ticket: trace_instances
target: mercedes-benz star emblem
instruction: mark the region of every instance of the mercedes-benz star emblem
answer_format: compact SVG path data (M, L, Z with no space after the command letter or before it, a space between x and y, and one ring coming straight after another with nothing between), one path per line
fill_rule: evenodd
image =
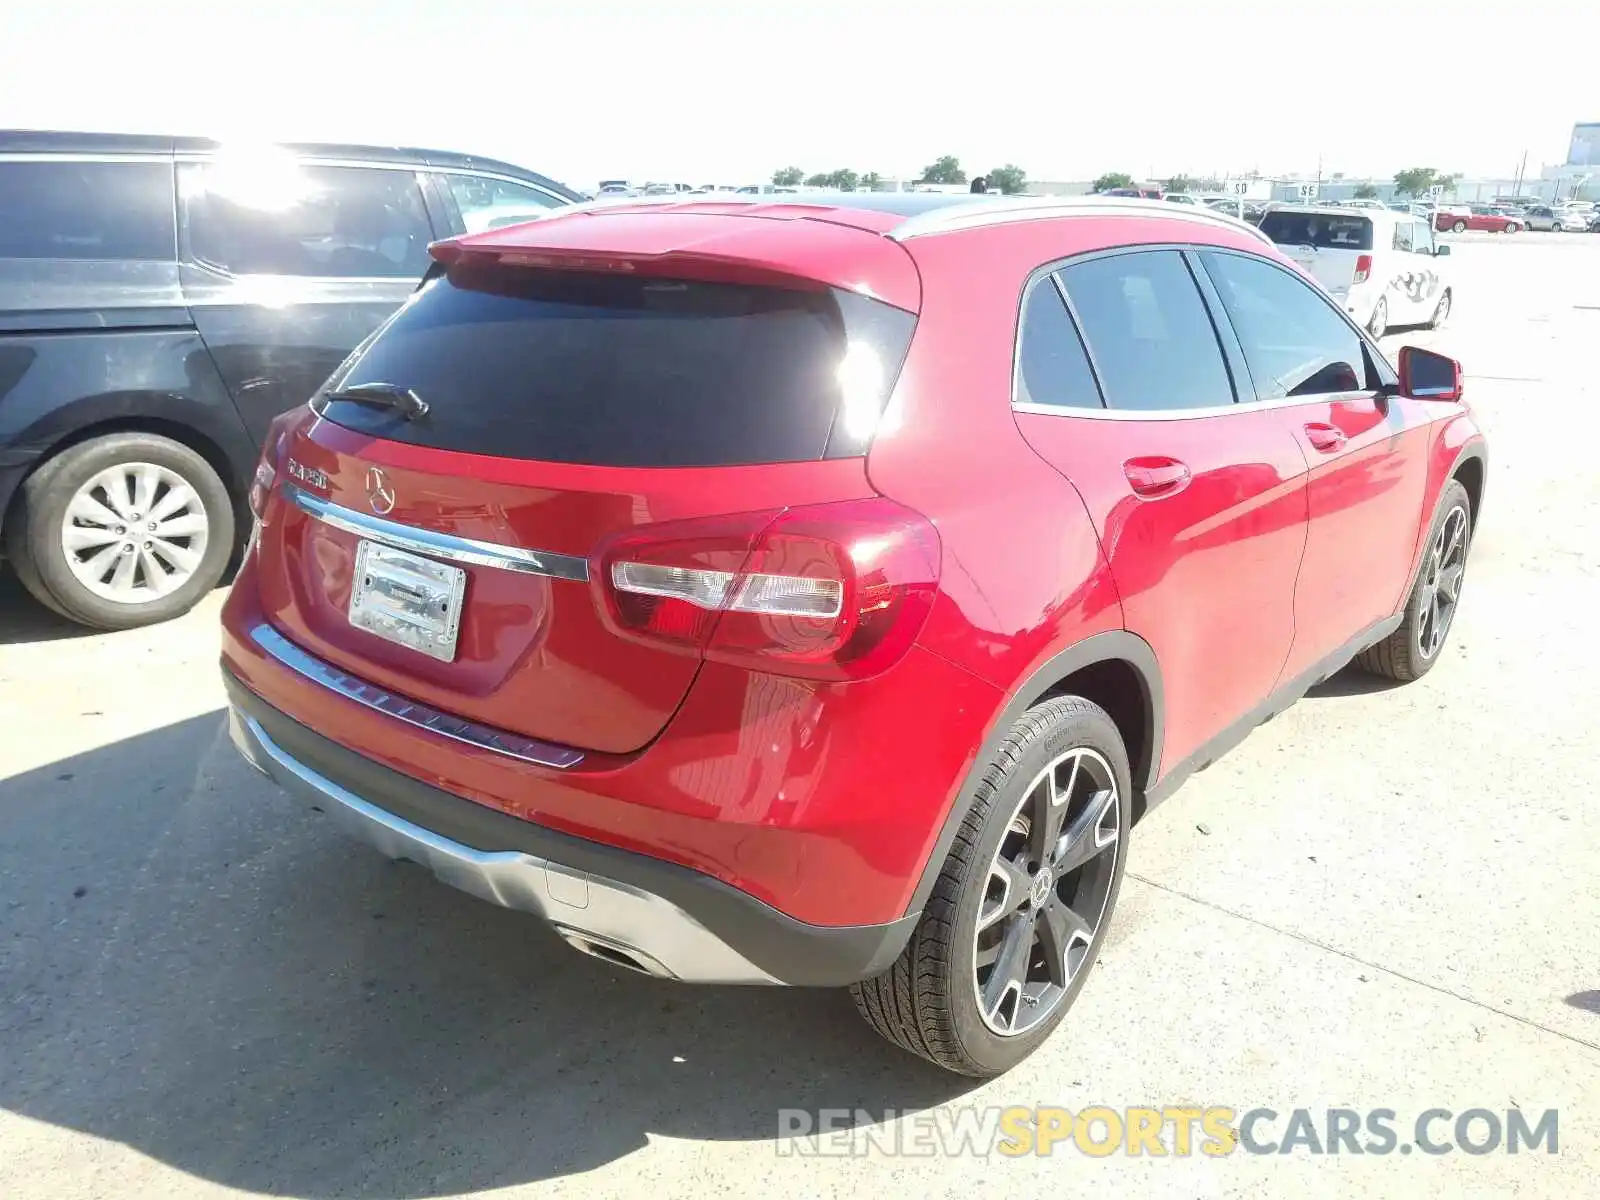
M386 515L393 510L396 502L396 494L384 473L377 466L368 469L366 477L366 489L371 508L378 515Z

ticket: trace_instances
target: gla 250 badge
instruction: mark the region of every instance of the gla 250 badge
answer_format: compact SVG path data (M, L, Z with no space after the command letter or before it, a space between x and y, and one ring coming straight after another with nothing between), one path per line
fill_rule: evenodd
M303 465L292 457L287 460L286 469L288 474L297 480L310 486L326 491L330 485L329 477L320 470Z

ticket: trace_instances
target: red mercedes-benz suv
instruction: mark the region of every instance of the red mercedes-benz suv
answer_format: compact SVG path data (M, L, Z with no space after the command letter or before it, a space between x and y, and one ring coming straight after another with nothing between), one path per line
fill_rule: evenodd
M1428 671L1448 636L1485 482L1486 452L1451 359L1408 347L1392 369L1361 329L1252 227L1213 211L1128 200L1030 201L968 194L643 202L590 207L434 246L435 267L410 300L299 411L277 419L255 478L251 543L226 606L223 659L235 742L256 768L379 848L493 902L540 915L578 950L679 981L849 985L865 1018L892 1041L959 1073L996 1074L1047 1038L1084 984L1114 909L1133 823L1190 774L1350 660L1402 681Z

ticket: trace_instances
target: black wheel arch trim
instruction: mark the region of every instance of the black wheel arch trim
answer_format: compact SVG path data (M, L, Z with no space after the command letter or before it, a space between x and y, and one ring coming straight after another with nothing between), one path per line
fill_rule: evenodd
M1458 481L1462 466L1470 460L1479 463L1481 476L1476 499L1469 493L1469 500L1472 504L1470 535L1475 539L1481 517L1488 478L1488 453L1485 439L1479 433L1467 441L1458 451L1440 486L1440 493L1419 530L1413 564L1396 611L1397 615L1403 614L1413 592L1426 555L1428 535L1438 517L1445 487L1449 482Z
M1138 762L1131 763L1137 802L1157 783L1162 756L1164 700L1162 678L1155 652L1146 641L1124 628L1100 632L1064 648L1040 665L1013 691L998 712L956 798L945 815L937 838L924 863L918 885L906 910L908 916L918 915L926 904L961 824L972 807L984 772L1019 717L1073 675L1085 669L1109 662L1120 662L1130 667L1139 681L1148 736Z

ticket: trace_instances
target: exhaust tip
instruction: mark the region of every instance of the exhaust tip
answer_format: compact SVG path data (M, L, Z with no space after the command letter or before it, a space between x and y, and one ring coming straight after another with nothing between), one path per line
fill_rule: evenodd
M676 978L663 965L648 955L629 947L616 943L598 939L593 936L568 929L558 927L557 932L568 945L583 954L636 972L659 978Z

